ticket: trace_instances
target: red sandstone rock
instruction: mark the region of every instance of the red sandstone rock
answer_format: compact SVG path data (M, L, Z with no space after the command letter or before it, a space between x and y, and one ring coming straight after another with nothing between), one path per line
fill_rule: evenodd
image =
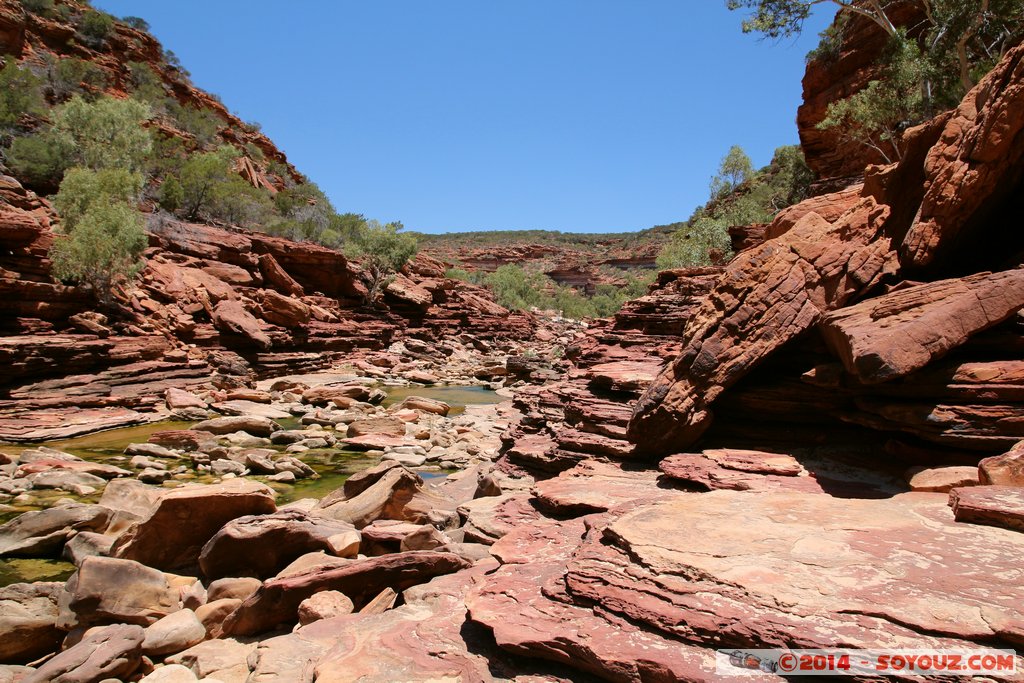
M1001 222L1013 219L998 215L1009 195L1018 192L1024 153L1024 46L1018 46L1008 52L995 68L967 95L945 127L939 141L930 152L925 163L927 186L918 217L900 246L900 260L904 265L920 268L935 262L959 259L965 245L993 238Z
M297 622L297 610L302 601L322 590L337 590L349 597L358 608L386 587L402 590L440 575L451 573L470 566L468 562L452 554L432 551L413 551L354 561L337 568L330 568L266 581L256 594L245 601L225 622L223 630L225 635L251 635L272 630L279 624L293 624Z
M980 483L986 485L998 485L1024 487L1024 441L1020 441L1005 454L984 459L979 464L979 471Z
M86 683L94 681L128 679L142 664L142 643L144 639L144 630L139 626L121 624L105 627L84 637L80 642L50 659L38 669L23 679L23 683L49 683L58 681L64 683Z
M311 316L310 308L299 300L279 294L271 290L264 290L262 296L262 316L269 322L289 328L301 327L309 323Z
M198 560L202 547L229 521L247 515L273 513L275 509L273 490L257 481L233 480L222 484L184 487L168 491L160 496L146 517L132 525L115 543L111 550L112 556L141 562L152 567L171 569L193 565Z
M228 332L245 338L263 350L271 349L272 343L270 338L263 330L258 320L242 306L240 302L233 300L224 300L217 304L213 313L213 321L215 326L223 332Z
M354 530L351 525L323 517L315 517L296 510L284 510L271 514L240 517L228 522L204 545L199 556L199 566L207 580L225 577L252 576L263 579L274 575L289 563L305 553L321 550L332 551L336 548L331 539Z
M1024 305L1024 269L997 273L983 273L959 279L935 282L899 290L825 315L819 326L822 336L843 363L848 372L865 384L884 382L910 373L945 355L975 334L1010 318Z
M949 502L957 521L1000 527L1024 532L1024 488L1013 486L984 485L965 488L954 488L949 494Z

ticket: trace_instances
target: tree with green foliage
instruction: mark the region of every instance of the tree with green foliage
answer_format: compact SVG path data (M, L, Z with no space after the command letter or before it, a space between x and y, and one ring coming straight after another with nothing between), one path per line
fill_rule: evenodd
M73 168L66 173L57 194L53 197L53 204L61 218L62 227L67 233L72 231L95 204L120 203L132 206L137 204L144 182L142 175L118 168L95 171L83 168Z
M905 39L893 40L890 50L893 54L888 57L882 78L870 81L867 87L846 98L829 104L825 118L817 124L817 129L838 131L841 138L873 149L887 162L897 161L902 157L901 141L903 130L921 119L926 108L921 86L926 65L915 42Z
M722 197L732 192L754 175L754 170L750 158L740 146L733 145L721 163L718 172L712 179L710 184L711 198Z
M115 24L114 18L110 14L91 9L89 9L82 13L77 27L80 35L85 43L91 47L96 48L102 47L109 36L114 32Z
M116 284L135 275L141 267L139 260L147 242L141 215L135 207L143 184L142 175L122 169L93 170L75 167L67 172L54 199L54 205L61 217L60 230L62 234L54 242L49 252L53 273L59 279L78 283L91 289L102 304L111 305Z
M133 277L142 268L139 259L147 244L142 218L137 210L121 202L93 204L81 218L74 230L56 239L49 252L53 274L61 280L77 282L91 289L101 303L108 306L113 303L114 288L119 281Z
M121 19L121 22L130 28L144 32L150 32L150 24L144 19L137 16L126 16Z
M182 105L172 97L164 100L166 110L181 130L193 136L197 144L202 148L208 147L217 141L218 133L225 124L216 114L209 110L194 107L190 105Z
M13 59L0 70L0 129L11 130L15 128L23 115L40 116L46 112L46 104L42 92L43 80L31 71L16 64Z
M690 223L687 227L676 232L658 255L656 262L659 269L691 268L723 264L731 253L731 242L726 221L720 218L701 216Z
M543 274L525 269L517 264L505 264L498 268L486 278L485 282L494 294L497 302L505 308L517 310L527 310L540 304L542 299L542 292L549 281Z
M149 132L142 125L151 115L149 108L143 103L131 99L123 100L105 96L91 103L76 95L65 104L54 109L52 117L53 123L51 131L56 137L66 142L70 152L67 166L81 166L93 169L120 168L132 171L142 171L152 148L152 140Z
M1024 37L1024 0L764 0L726 0L729 9L743 9L749 11L742 30L759 32L770 38L780 38L798 34L816 5L829 3L840 8L840 17L823 36L823 43L838 45L849 16L858 15L871 20L889 36L890 44L881 59L882 76L847 100L834 103L820 127L837 131L852 140L872 147L888 159L899 159L902 130L927 119L941 109L954 106L1004 54ZM916 4L923 21L912 27L896 27L890 16L896 5L905 9Z
M50 88L55 100L63 101L75 94L83 95L88 101L100 96L107 85L107 75L102 69L90 62L73 58L55 59L48 55L47 76Z
M263 190L253 187L232 169L239 153L232 147L226 145L214 151L194 153L182 166L179 173L180 191L172 185L161 197L161 201L177 206L182 216L188 220L195 220L202 216L238 225L260 223L268 217L272 210L271 200Z
M376 303L384 288L397 272L416 254L418 247L415 236L401 232L404 226L399 222L383 224L375 220L369 220L347 245L345 251L350 257L358 259L369 275L370 281L366 303L372 305Z

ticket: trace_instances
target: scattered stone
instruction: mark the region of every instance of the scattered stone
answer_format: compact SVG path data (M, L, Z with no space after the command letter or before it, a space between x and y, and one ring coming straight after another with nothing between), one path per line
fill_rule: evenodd
M77 531L104 531L112 515L107 507L100 505L71 504L42 510L25 512L0 527L0 557L56 557L60 555L65 544Z
M77 571L68 581L60 600L60 612L57 624L64 629L110 623L126 623L146 626L179 609L179 589L171 584L164 573L134 561L91 555L83 560Z
M227 416L207 420L193 425L192 431L203 431L218 435L225 435L240 431L258 437L269 437L281 427L267 417L251 416Z

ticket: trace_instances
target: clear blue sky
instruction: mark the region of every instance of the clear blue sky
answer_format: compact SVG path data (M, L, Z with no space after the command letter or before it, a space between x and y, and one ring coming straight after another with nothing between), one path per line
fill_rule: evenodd
M257 121L296 166L325 190L338 208L386 221L401 220L409 229L432 232L479 229L547 229L592 232L634 230L684 219L707 197L709 179L732 143L742 145L758 167L767 163L775 146L798 142L795 121L806 54L829 19L820 11L799 40L774 43L740 32L741 14L725 10L724 0L316 0L289 2L262 0L95 0L95 5L118 16L138 15L150 22L154 34L179 57L199 87L216 93L244 120Z

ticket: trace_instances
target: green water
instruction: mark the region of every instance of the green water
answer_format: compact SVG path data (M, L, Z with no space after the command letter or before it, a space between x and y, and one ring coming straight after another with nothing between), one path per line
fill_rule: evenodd
M448 404L451 408L449 416L461 414L468 405L496 404L508 399L485 387L477 386L436 386L434 387L384 387L389 396L383 401L383 405L387 407L398 403L410 396L417 396L441 401Z
M189 429L193 423L169 421L109 430L70 439L30 444L0 444L0 452L16 456L26 449L45 446L73 454L86 460L115 465L128 469L128 457L122 453L130 443L146 443L153 433L166 430ZM296 456L317 472L320 478L300 480L291 485L267 481L265 477L247 477L266 483L276 491L278 505L304 498L322 498L344 484L348 477L377 464L379 459L359 452L336 449L319 449L305 452ZM467 405L495 404L506 399L483 387L469 386L440 386L436 387L383 387L389 394L383 405L390 406L400 402L409 396L420 396L445 402L452 407L450 415L463 413ZM45 559L0 559L0 586L23 581L63 581L74 571L74 566L61 561ZM26 511L49 507L60 499L72 498L84 502L96 502L102 492L81 499L59 490L32 491L35 504L15 507L0 512L0 524ZM302 428L298 418L277 421L286 429ZM425 480L447 476L448 472L420 472ZM214 477L203 475L186 480L203 483L212 481Z

